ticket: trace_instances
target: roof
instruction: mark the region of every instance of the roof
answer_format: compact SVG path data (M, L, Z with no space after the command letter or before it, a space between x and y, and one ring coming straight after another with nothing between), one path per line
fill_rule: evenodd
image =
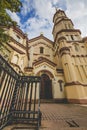
M30 39L28 42L29 43L36 41L40 39L42 39L52 44L53 44L53 41L52 41L44 36L42 33L40 36Z

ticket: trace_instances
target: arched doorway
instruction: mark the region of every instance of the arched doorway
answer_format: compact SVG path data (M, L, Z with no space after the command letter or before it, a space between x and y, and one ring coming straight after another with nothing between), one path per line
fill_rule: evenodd
M46 74L42 74L41 77L41 95L40 93L41 99L52 99L52 80L50 80L49 76Z

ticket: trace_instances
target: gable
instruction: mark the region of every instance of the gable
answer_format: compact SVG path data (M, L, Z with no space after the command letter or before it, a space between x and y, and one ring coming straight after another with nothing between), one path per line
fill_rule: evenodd
M48 46L53 47L53 42L42 35L39 36L28 41L28 45L29 47L34 46L38 46L36 45L42 44Z

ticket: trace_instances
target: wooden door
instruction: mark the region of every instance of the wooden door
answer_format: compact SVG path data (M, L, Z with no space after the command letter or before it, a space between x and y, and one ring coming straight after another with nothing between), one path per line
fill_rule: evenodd
M44 74L41 76L41 99L52 99L52 82L49 77L48 75Z

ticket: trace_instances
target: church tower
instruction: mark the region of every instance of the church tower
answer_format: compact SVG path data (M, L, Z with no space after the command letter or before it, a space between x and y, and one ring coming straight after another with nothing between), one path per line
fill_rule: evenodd
M57 55L54 57L59 57L58 61L56 61L61 63L61 68L62 68L64 72L65 86L66 97L69 102L76 103L87 103L87 49L86 44L83 39L82 39L80 30L74 28L73 22L66 16L65 12L61 10L57 10L55 14L54 15L53 19L54 25L53 29L54 45L54 55ZM58 70L60 68L59 64L58 66Z

